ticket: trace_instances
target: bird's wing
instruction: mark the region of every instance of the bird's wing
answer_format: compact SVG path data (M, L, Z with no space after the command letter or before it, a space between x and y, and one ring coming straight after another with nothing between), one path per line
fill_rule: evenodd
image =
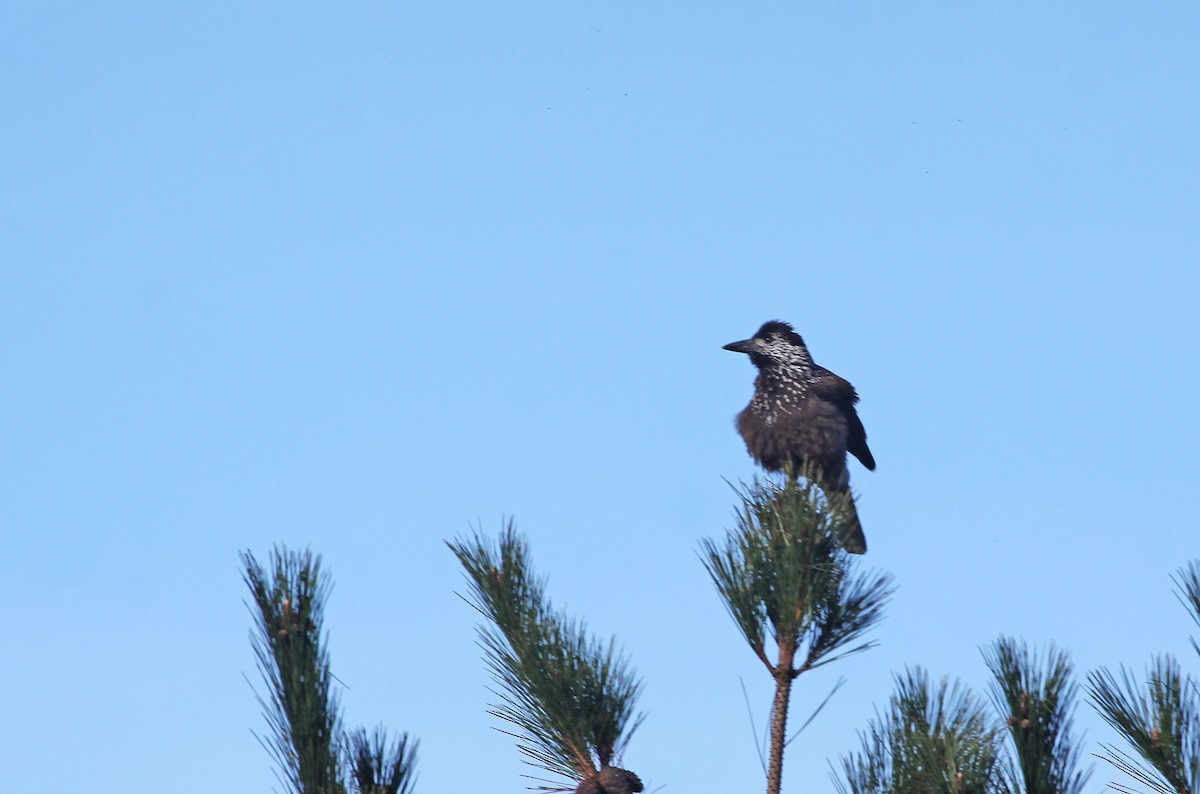
M869 470L874 470L876 466L873 456L868 447L865 430L855 408L858 397L852 385L844 379L822 368L817 368L821 371L812 386L814 394L836 405L847 421L847 451L853 455Z
M849 406L847 410L848 432L847 451L854 455L868 470L874 470L876 466L873 456L867 445L865 430L853 406Z

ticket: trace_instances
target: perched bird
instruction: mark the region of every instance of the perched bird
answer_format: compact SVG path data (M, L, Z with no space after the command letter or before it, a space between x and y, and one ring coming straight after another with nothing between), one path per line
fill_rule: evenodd
M766 470L790 472L813 471L819 476L818 485L828 493L847 493L850 489L845 453L853 454L868 470L875 470L875 461L867 445L865 431L855 409L858 397L851 383L814 363L802 338L788 323L771 321L764 324L752 338L724 345L724 349L748 354L758 370L754 394L748 406L737 416L737 427L751 456ZM866 552L866 542L852 501L848 501L853 515L853 527L846 541L846 550L856 553Z

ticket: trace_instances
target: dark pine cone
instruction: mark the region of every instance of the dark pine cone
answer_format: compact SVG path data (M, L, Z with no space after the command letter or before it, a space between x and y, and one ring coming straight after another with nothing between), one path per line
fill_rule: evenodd
M632 772L612 766L606 766L601 768L599 772L583 780L577 788L575 794L635 794L644 790L643 785L639 778Z
M594 774L580 782L574 794L604 794L604 790L597 778L597 775Z

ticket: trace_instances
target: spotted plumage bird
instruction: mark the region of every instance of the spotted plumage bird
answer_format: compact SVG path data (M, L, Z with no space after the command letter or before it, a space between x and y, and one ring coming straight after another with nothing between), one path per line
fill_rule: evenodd
M751 456L767 471L812 471L820 473L818 483L827 493L847 493L850 489L845 453L853 454L868 470L875 470L875 461L867 445L865 431L855 409L858 397L851 383L814 363L802 338L788 323L771 321L764 324L752 338L724 345L724 349L748 354L758 370L754 394L748 406L737 416L737 427ZM866 543L852 499L847 502L853 514L853 526L846 541L846 550L856 553L865 553Z

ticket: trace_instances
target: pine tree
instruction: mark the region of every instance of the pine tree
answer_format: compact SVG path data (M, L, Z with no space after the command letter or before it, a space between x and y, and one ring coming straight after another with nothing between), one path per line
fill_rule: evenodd
M767 794L780 794L788 714L792 684L803 673L874 646L859 640L880 618L893 589L889 575L857 572L857 558L844 551L845 540L853 530L848 493L827 495L814 483L819 477L788 477L784 484L758 481L737 491L740 499L736 526L718 543L708 539L701 541L703 563L741 634L774 680L775 692L771 709L767 785ZM768 651L768 636L774 647Z
M515 727L518 747L528 763L572 783L539 787L545 791L566 791L573 787L578 794L630 794L644 790L638 776L615 765L643 716L635 711L641 684L612 639L604 643L590 636L583 623L555 611L545 592L546 580L534 574L526 543L510 520L494 544L481 534L447 543L466 571L470 602L486 620L477 629L480 643L502 700L491 713Z

